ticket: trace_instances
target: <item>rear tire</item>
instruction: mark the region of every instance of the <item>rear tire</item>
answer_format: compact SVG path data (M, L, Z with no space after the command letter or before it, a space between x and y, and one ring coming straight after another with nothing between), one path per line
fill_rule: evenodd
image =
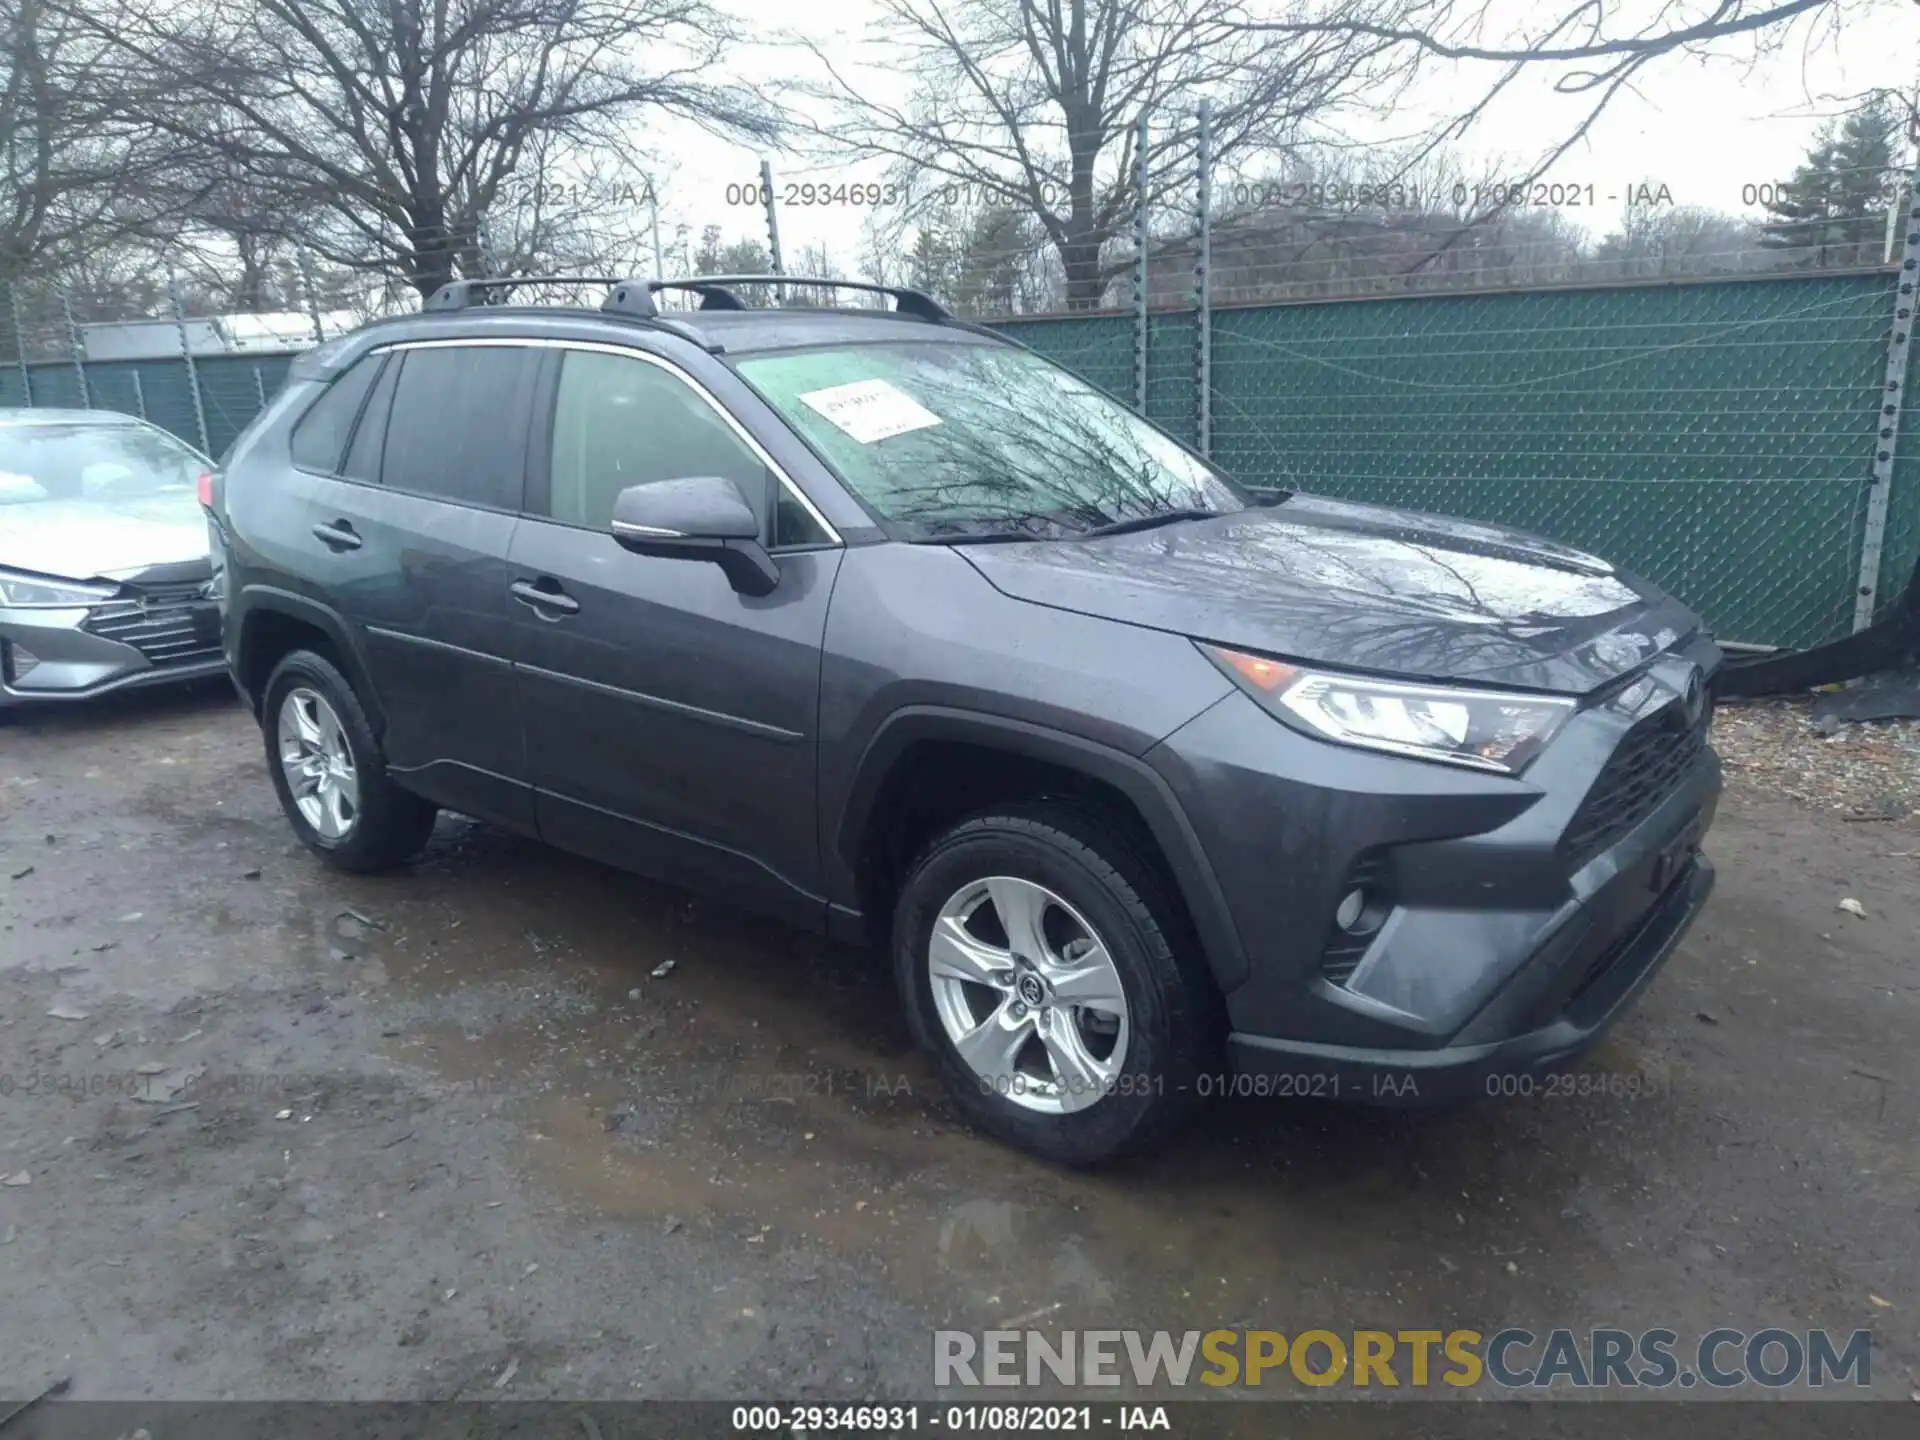
M312 650L294 650L280 660L264 688L262 720L269 769L280 803L300 841L330 865L349 872L379 871L411 860L425 847L433 828L438 808L397 785L387 773L385 759L352 685L328 658Z
M1152 1146L1184 1124L1198 1103L1198 1077L1215 1053L1217 994L1162 873L1097 812L1059 801L1007 806L962 822L935 839L914 866L899 896L892 930L896 977L913 1030L968 1118L981 1129L1046 1159L1072 1165L1094 1164Z

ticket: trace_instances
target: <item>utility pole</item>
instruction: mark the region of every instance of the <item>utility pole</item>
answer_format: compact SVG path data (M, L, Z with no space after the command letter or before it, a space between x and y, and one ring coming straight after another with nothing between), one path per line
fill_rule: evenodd
M784 274L778 223L778 217L773 178L770 162L764 159L760 162L762 193L765 206L771 270L774 274ZM786 293L784 285L776 285L776 303L785 304Z
M1197 161L1198 169L1195 256L1195 403L1196 447L1202 456L1211 459L1212 408L1211 403L1211 372L1212 368L1210 258L1212 136L1210 101L1201 99L1198 109Z

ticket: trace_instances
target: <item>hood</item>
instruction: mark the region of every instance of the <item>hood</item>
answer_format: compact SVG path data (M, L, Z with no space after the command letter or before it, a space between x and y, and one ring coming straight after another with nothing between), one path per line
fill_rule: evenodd
M0 566L81 580L104 576L123 580L156 567L208 560L209 547L208 522L193 493L119 502L112 509L83 499L0 504Z
M961 552L997 590L1017 599L1308 662L1418 679L1489 682L1519 688L1583 695L1693 634L1699 621L1676 601L1594 557L1524 534L1427 515L1297 495L1275 506L1094 539L963 547Z

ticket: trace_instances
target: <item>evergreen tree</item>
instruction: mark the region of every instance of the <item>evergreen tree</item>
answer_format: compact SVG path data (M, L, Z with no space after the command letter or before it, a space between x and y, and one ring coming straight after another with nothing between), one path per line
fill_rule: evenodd
M1896 149L1901 117L1888 96L1878 94L1837 124L1823 127L1805 161L1763 206L1767 214L1759 244L1770 249L1804 252L1811 264L1865 264L1879 258L1888 207L1896 204L1900 188Z
M920 226L913 246L908 255L908 284L913 288L938 298L950 298L958 266L959 244L951 234L944 233L946 228L937 222L930 220Z

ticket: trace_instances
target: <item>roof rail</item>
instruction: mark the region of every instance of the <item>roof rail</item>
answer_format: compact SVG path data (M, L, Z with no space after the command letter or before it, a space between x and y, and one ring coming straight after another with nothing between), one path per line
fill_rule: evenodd
M666 324L653 297L662 290L688 291L700 295L702 310L745 310L750 308L728 287L741 284L788 285L860 291L892 297L895 313L937 323L951 322L955 317L935 299L920 290L859 281L769 273L701 276L678 280L644 279L633 277L576 276L478 277L451 281L438 288L424 303L423 312L455 311L495 303L497 293L528 286L606 286L609 290L599 309ZM693 338L694 332L681 321L672 326Z
M940 322L952 319L951 313L934 298L918 290L869 282L774 273L700 276L681 280L654 280L646 283L649 293L669 289L690 291L702 297L702 309L742 310L748 308L728 287L741 284L785 285L818 288L846 289L889 296L895 301L895 312L929 321Z

